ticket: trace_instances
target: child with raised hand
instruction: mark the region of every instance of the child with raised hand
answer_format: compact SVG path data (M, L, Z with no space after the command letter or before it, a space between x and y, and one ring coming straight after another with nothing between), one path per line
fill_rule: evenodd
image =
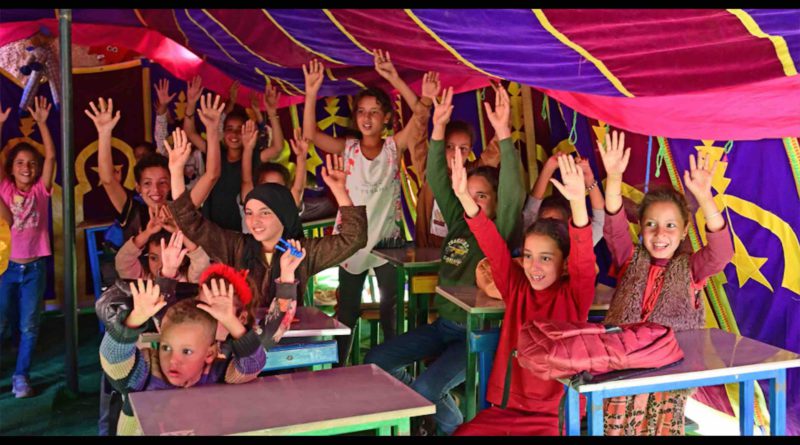
M0 333L5 331L11 320L17 319L20 333L20 340L15 369L12 378L12 391L16 398L30 397L35 394L30 385L29 372L33 353L38 335L40 320L40 309L47 279L46 258L52 254L48 228L50 199L56 160L55 145L46 122L52 106L44 96L34 98L34 108L27 108L36 123L42 138L44 157L34 147L24 142L16 144L7 152L4 169L0 173L0 214L9 223L12 240L10 255L7 268L0 276ZM3 123L10 112L9 108L1 115Z
M210 259L203 249L187 238L179 231L170 232L163 216L151 213L147 227L138 235L125 242L115 256L115 266L120 279L154 279L159 276L164 276L182 282L188 282L197 283L202 272L210 263ZM167 265L166 258L181 254L181 259L174 268Z
M183 128L192 144L202 152L206 153L210 139L221 141L221 162L220 173L217 181L203 202L202 215L224 228L230 230L240 230L242 223L235 198L241 187L241 164L243 156L243 128L248 119L247 113L234 107L237 88L231 88L231 100L227 103L231 108L224 108L225 113L220 134L214 138L208 137L204 140L196 130L194 120L195 107L202 94L201 80L198 75L189 83L187 89L186 117L183 124ZM266 100L268 104L274 103L274 108L267 109L272 125L272 142L270 147L262 151L259 156L253 155L252 160L254 166L271 159L279 154L283 146L283 135L277 120L277 105L279 96L276 90L273 99ZM204 123L207 133L210 127Z
M216 133L224 106L219 95L212 97L210 93L200 98L200 109L198 113L201 120L208 128L207 133L209 139L207 143L207 169L190 191L191 200L196 208L200 208L212 192L221 174L220 144ZM188 133L177 127L173 133L174 150L167 140L163 141L168 157L173 197L187 189L181 173L190 157L192 152L192 145Z
M607 173L604 235L612 256L612 270L617 271L618 283L604 322L608 324L618 324L648 321L670 326L676 331L704 328L705 318L702 289L708 277L721 271L733 256L733 247L727 225L713 199L711 189L716 163L711 165L708 155L701 152L698 161L690 154L690 170L684 172L684 185L692 193L702 210L706 224L707 244L691 255L679 249L687 234L691 223L688 205L684 196L672 189L650 190L643 198L639 210L642 242L635 247L628 232L628 222L622 207L621 183L630 155L630 148L625 148L625 136L614 131L612 135L606 135L605 149L599 139L600 152ZM680 390L606 399L604 404L605 416L605 435L684 435L684 407L691 390Z
M465 380L466 366L466 312L437 295L435 301L439 317L434 323L419 327L373 348L366 356L365 362L376 364L407 384L436 405L435 419L439 433L450 435L464 419L449 391ZM434 102L433 125L428 163L428 180L436 200L440 205L449 230L442 249L442 260L439 272L439 285L474 285L476 264L485 256L464 216L464 209L453 191L447 172L447 157L444 144L445 129L452 113L453 88L447 88L441 102ZM504 87L494 86L496 93L494 108L485 103L487 115L498 136L501 155L499 179L496 168L484 166L468 172L467 185L470 194L489 220L494 220L501 238L508 239L513 233L519 217L524 195L519 154L512 144L509 124L510 114L510 101ZM406 365L430 356L439 356L414 380L405 370Z
M169 80L163 77L154 87L157 95L156 114L153 136L156 143L158 153L168 157L168 155L163 142L168 138L168 124L171 123L171 115L168 108L177 93L169 94ZM203 154L196 148L192 150L190 157L185 165L183 175L186 187L190 189L194 186L205 171L205 163L203 159ZM216 134L220 134L219 129Z
M400 164L409 140L409 135L425 124L433 98L438 94L439 83L425 75L422 87L422 99L418 98L399 76L390 59L390 53L374 50L375 70L400 92L406 102L415 110L409 124L392 136L383 137L385 130L389 129L394 112L389 96L380 88L367 88L354 97L353 121L359 136L355 138L333 137L318 130L315 111L317 95L323 80L324 67L317 59L311 60L308 68L303 64L306 86L306 92L302 134L320 149L329 153L343 153L347 175L347 189L354 203L367 206L368 240L366 246L340 265L337 315L337 319L349 327L354 327L359 317L363 284L371 268L375 272L380 292L380 319L385 339L391 339L395 333L396 274L393 266L385 260L370 254L374 248L400 247L405 244L402 228L403 220L400 192ZM337 340L339 349L339 361L341 365L347 362L353 340L352 336L338 336ZM333 232L340 230L342 224L338 216Z
M594 295L595 270L591 234L585 203L583 171L570 156L559 157L558 162L563 184L554 179L550 179L559 192L569 200L573 218L567 221L541 217L526 230L523 247L523 262L521 266L512 259L510 251L495 225L473 199L468 190L466 170L460 165L460 153L456 153L453 165L452 183L453 191L463 206L467 223L490 264L494 280L506 307L496 354L487 390L487 400L493 405L482 411L470 422L460 426L454 435L558 435L558 406L564 390L562 384L553 380L541 380L523 368L515 361L511 361L511 379L506 382L506 376L509 357L516 345L520 327L528 320L545 319L563 321L586 321ZM505 384L510 384L507 406L501 406Z
M296 156L296 164L294 180L292 182L290 172L286 167L278 163L266 162L261 164L253 172L250 154L254 149L258 135L253 121L248 121L243 128L244 152L242 163L242 180L241 191L237 198L242 218L242 233L250 233L244 221L244 207L241 201L241 197L245 196L254 188L254 177L256 184L273 183L282 185L290 189L298 208L298 214L302 216L303 212L303 193L305 188L306 172L306 165L308 150L308 141L302 137L302 129L299 127L294 129L294 139L290 140L290 145Z
M559 159L564 156L571 156L563 153L559 152L549 157L545 163L523 208L523 227L528 227L539 217L555 217L565 221L570 217L561 213L557 202L552 206L548 206L553 200L546 202L545 194L549 183L555 171L559 166ZM592 210L592 237L594 246L603 238L604 209L605 203L590 165L587 159L578 157L575 164L582 169L586 193L588 192Z
M97 107L93 101L89 103L91 110L83 111L93 121L98 132L98 170L100 182L107 194L117 214L117 218L123 230L123 239L127 240L136 235L148 225L150 209L156 211L168 201L170 189L170 174L167 158L159 154L147 154L134 165L135 190L138 196L131 191L124 188L120 182L115 178L111 144L113 129L121 118L119 109L114 114L113 99L99 98Z
M142 434L140 426L133 415L129 397L131 392L180 388L217 383L244 383L255 379L266 363L266 355L253 328L244 326L232 311L234 294L233 287L212 281L210 286L203 284L204 301L185 299L169 307L166 312L158 346L155 350L147 347L139 349L136 344L140 334L144 332L153 317L167 305L158 285L149 280L145 283L140 279L138 285L130 283L133 300L133 310L122 314L108 326L100 347L101 366L114 387L122 393L124 403L117 427L117 435ZM214 336L219 322L227 329L233 339L233 353L231 359L219 359Z
M271 303L276 296L276 280L282 275L280 257L291 254L286 251L286 240L302 238L303 233L294 198L288 188L278 184L265 183L255 187L245 196L245 222L250 230L249 234L225 230L200 215L193 203L190 194L184 191L169 206L178 228L204 249L211 258L239 269L249 269L248 281L253 291L253 300L251 304L254 310L271 307ZM364 246L367 236L366 209L362 206L354 206L345 189L344 163L338 156L336 163L329 154L326 166L321 171L323 178L338 202L342 216L342 231L336 235L313 239L303 239L298 242L307 250L306 258L297 268L297 295L302 295L307 279L320 271L336 265ZM186 149L177 146L175 150L180 152ZM180 192L176 187L172 193Z

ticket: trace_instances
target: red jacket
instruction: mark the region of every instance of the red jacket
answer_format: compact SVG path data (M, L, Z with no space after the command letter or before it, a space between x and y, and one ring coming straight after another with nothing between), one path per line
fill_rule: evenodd
M500 337L487 390L487 400L496 405L501 405L508 357L512 349L516 347L519 330L526 321L537 319L547 319L563 321L586 321L595 294L595 257L593 249L591 224L579 229L569 223L570 249L567 265L569 278L560 280L544 291L534 291L521 267L513 261L506 243L499 234L494 224L481 210L473 219L465 217L482 250L490 262L493 278L506 306ZM557 381L537 379L531 372L522 368L515 359L512 363L512 375L507 408L536 412L557 413L558 404L563 392L563 385Z

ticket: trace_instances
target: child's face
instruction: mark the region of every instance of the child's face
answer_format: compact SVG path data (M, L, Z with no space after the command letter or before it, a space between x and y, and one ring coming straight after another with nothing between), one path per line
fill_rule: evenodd
M271 183L282 185L286 187L288 185L284 183L284 177L279 173L274 171L270 171L262 174L259 178L258 184Z
M166 202L171 189L170 180L170 175L169 171L161 167L150 167L145 169L141 173L140 182L136 185L136 189L141 195L146 204L151 207L158 207Z
M523 250L523 268L532 288L537 291L545 289L549 287L561 277L565 266L565 262L563 253L554 239L546 235L535 233L527 236L524 243Z
M31 185L34 183L40 168L34 154L26 150L22 150L17 153L12 165L12 173L17 184L26 185Z
M678 206L671 202L654 202L645 209L641 223L641 229L644 246L653 258L662 259L668 259L672 257L686 235L688 227L683 220Z
M148 266L151 275L155 277L160 276L161 266L162 268L161 253L160 244L155 242L148 243L148 250L147 254Z
M493 219L495 215L497 202L497 195L491 184L483 176L477 175L473 175L468 178L468 192L476 203L483 211L489 219Z
M164 325L160 334L159 353L159 360L162 373L169 383L176 386L187 387L194 385L201 377L206 365L211 364L217 355L213 340L202 324L198 322L187 321L178 324L170 323Z
M242 128L244 124L244 121L237 117L233 117L226 119L223 129L223 138L225 145L228 149L243 149L242 136Z
M261 242L269 240L277 240L283 232L283 225L271 209L262 202L256 199L249 199L245 205L245 222L250 232L257 241Z
M382 111L381 106L375 97L367 96L360 99L357 105L356 114L356 121L359 131L365 136L379 136L382 134L384 127L388 122L390 116Z
M457 149L461 151L462 159L465 164L471 150L471 140L469 135L463 132L457 131L451 133L448 137L445 144L445 150L447 165L451 165L452 160L455 156L455 150Z

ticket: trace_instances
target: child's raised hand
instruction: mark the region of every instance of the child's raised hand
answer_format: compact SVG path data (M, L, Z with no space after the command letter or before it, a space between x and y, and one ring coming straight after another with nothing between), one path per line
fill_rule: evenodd
M450 162L451 176L451 183L453 190L457 197L469 196L468 187L468 181L466 169L464 165L463 158L461 154L461 150L457 149L456 148L454 156Z
M46 97L42 96L38 96L34 98L34 109L27 107L28 111L37 123L41 124L45 123L49 115L52 105L48 103Z
M165 241L162 237L160 241L162 266L161 275L164 277L173 279L177 276L180 266L189 250L183 247L184 237L182 232L179 230L172 234L169 243L165 245Z
M430 71L425 73L423 77L421 92L421 96L430 98L434 101L439 94L441 90L441 84L439 78L439 72Z
M453 109L452 101L453 95L453 91L452 87L449 87L444 90L442 97L440 101L434 100L433 102L434 108L432 120L435 126L446 126L450 119Z
M132 282L129 283L131 292L133 299L133 308L129 315L125 321L126 326L130 328L137 328L146 323L149 319L160 311L167 303L160 292L160 287L154 284L152 280L147 280L146 285L141 278L137 280L138 286Z
M253 150L256 145L258 137L258 130L256 124L253 120L249 119L244 123L241 129L242 133L242 143L244 148L248 150Z
M201 121L207 129L207 131L218 128L222 113L226 106L219 95L215 95L212 102L212 94L210 93L200 97L200 109L198 113Z
M175 221L172 213L168 206L169 205L164 204L159 207L157 214L161 224L161 228L171 233L174 233L178 231L177 223ZM184 237L184 245L189 239Z
M594 181L594 175L589 162L587 158L578 158L576 163L578 167L582 170L584 178L585 183L587 187L591 185Z
M157 94L158 104L160 106L166 107L175 97L177 93L169 94L169 80L165 78L161 78L157 84L154 84L155 89Z
M554 171L559 168L558 160L561 156L565 156L562 152L558 151L552 154L545 162L543 169L548 169Z
M275 86L271 84L267 84L264 92L263 99L264 107L268 115L274 115L277 113L278 105L280 98L280 93Z
M148 233L149 237L159 232L163 227L163 222L162 218L159 214L159 211L148 207L149 219L148 223L143 231Z
M706 197L711 197L711 187L713 179L718 163L715 161L711 164L710 157L706 154L701 152L699 156L699 160L696 161L693 154L690 155L690 171L684 171L684 184L689 191L697 198Z
M229 99L231 103L236 103L236 101L238 97L238 92L240 84L239 80L234 80L229 88Z
M316 96L319 91L323 80L324 66L318 59L312 59L309 63L308 68L304 63L302 67L305 79L306 95L312 94Z
M498 138L500 140L510 137L510 99L505 89L501 84L492 82L491 85L495 92L495 105L493 111L488 102L484 102L484 106L486 111L487 116L494 128Z
M576 163L573 157L567 155L558 158L559 167L563 184L553 178L550 179L551 182L567 200L571 201L578 200L584 200L585 192L584 176L583 171Z
M384 52L379 49L373 49L374 61L374 67L380 76L391 82L399 77L398 73L390 59L390 55L388 51Z
M118 109L115 115L113 112L113 99L109 98L107 102L102 98L98 98L98 106L95 106L94 102L90 102L90 107L92 111L84 110L85 114L94 122L98 133L110 133L120 119L120 112Z
M286 241L294 248L301 252L302 256L298 257L290 253L288 249L280 258L281 276L280 278L282 283L290 283L295 281L295 272L297 268L306 256L306 249L302 247L301 243L296 240L290 239Z
M605 149L599 138L597 141L602 160L607 174L609 176L615 175L621 178L628 164L630 156L630 147L625 148L625 133L614 130L611 135L606 134L606 138Z
M307 156L309 148L308 140L303 137L302 132L302 128L298 127L294 129L294 139L290 140L290 145L293 152L299 160L301 158L305 159Z
M197 75L188 82L187 87L187 102L192 103L196 103L200 99L203 89L201 76Z
M234 333L229 327L229 324L237 322L241 324L236 317L235 313L234 292L233 284L230 284L226 287L223 279L210 279L211 288L206 282L202 284L203 295L199 298L201 303L196 304L198 308L203 310L208 313L222 324L229 332Z
M169 144L168 140L164 140L164 147L168 154L168 164L170 171L182 171L191 153L191 144L188 140L188 137L181 127L177 127L173 132L172 138L174 144L174 148Z
M336 191L345 192L346 176L344 168L344 158L338 155L326 154L326 165L322 168L321 173L324 181L334 194Z

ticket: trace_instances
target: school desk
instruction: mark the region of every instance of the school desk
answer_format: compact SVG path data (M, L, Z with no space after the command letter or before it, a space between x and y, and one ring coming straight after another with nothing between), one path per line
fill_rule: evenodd
M586 396L588 435L603 435L603 398L675 390L730 383L739 383L739 396L741 411L739 419L741 435L753 435L754 417L754 381L759 380L768 380L770 385L768 406L771 422L770 435L784 435L786 423L786 369L800 367L800 355L759 341L717 329L699 329L675 333L677 340L684 353L684 359L678 364L616 380L599 379L573 388L567 384L566 419L567 435L580 435L579 394Z
M435 405L375 365L371 364L332 369L314 372L301 372L262 377L245 384L219 384L181 389L136 392L129 394L133 410L145 435L327 435L369 430L377 430L378 435L409 435L411 417L434 414Z
M441 259L441 248L418 248L411 246L401 248L387 249L374 249L371 253L377 257L385 259L396 268L397 291L396 308L396 328L398 336L406 332L405 319L408 319L408 331L427 322L428 308L428 295L433 294L435 286L438 281L438 271ZM404 317L404 306L405 284L409 281L408 316Z
M469 333L483 329L485 319L502 320L505 310L505 305L503 301L489 297L485 293L474 286L436 286L436 293L442 296L463 310L467 313L467 323L466 327L467 335L467 364L465 378L465 407L464 412L465 422L474 418L477 409L478 377L478 358L476 353L470 349Z

